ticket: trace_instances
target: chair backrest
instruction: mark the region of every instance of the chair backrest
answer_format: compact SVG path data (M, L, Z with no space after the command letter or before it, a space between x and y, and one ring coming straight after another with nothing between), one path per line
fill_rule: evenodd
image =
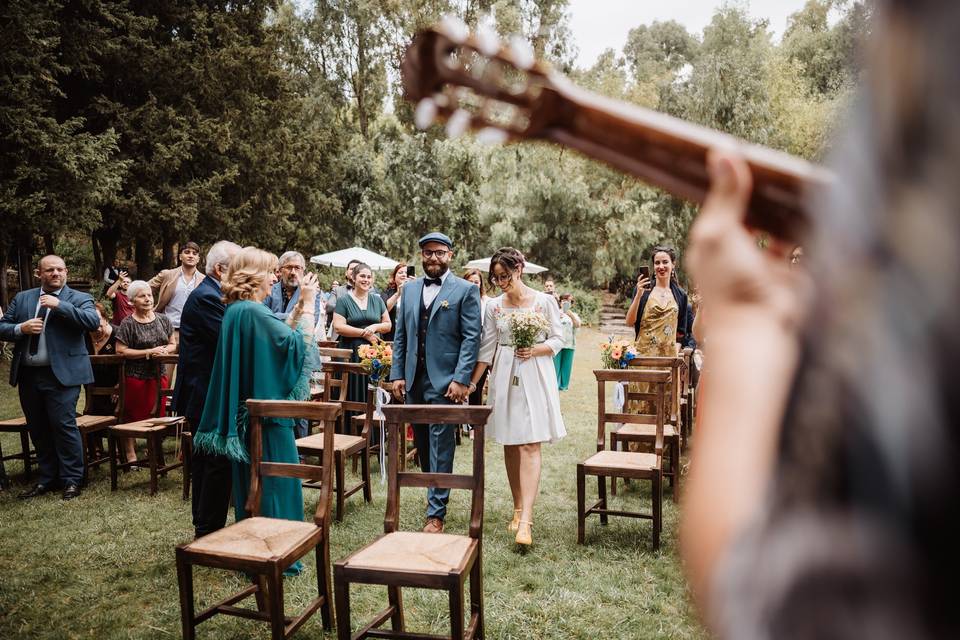
M335 340L322 340L317 342L318 348L322 349L325 348L332 348L337 347L339 341Z
M341 361L345 362L349 361L353 353L351 349L344 349L332 347L318 347L319 355L328 357L335 361ZM336 342L333 343L335 346Z
M172 408L172 398L174 394L174 388L173 384L176 374L176 367L179 361L179 356L175 354L168 355L154 356L150 360L155 363L158 369L157 401L155 405L154 412L155 416L159 415L159 407L169 404ZM164 373L164 367L168 365L173 365L175 374L167 381L168 386L164 387L159 383Z
M288 477L320 481L321 485L314 520L317 525L323 527L329 523L333 477L334 423L341 412L340 404L306 401L268 400L246 400L249 418L250 440L251 479L246 507L247 512L254 516L259 515L262 490L261 476ZM323 449L320 466L296 463L263 462L262 457L262 422L263 418L284 418L303 419L322 423L323 436Z
M125 386L124 381L124 356L114 354L112 355L90 355L90 362L93 367L117 367L117 384L108 386L97 386L95 382L84 386L84 415L89 413L95 397L117 397L114 407L113 415L119 419L123 414L123 406Z
M654 403L655 411L653 422L656 426L655 449L658 455L662 454L663 446L663 435L667 398L667 389L673 372L661 369L602 369L593 371L598 382L598 424L597 451L605 450L606 443L606 423L635 424L650 424L647 416L630 413L607 412L606 383L620 384L625 383L648 383L654 385L654 391L643 396Z
M360 436L366 437L370 429L375 402L375 390L368 388L364 402L352 401L346 398L348 374L367 375L362 365L355 362L327 362L322 364L321 370L324 374L324 393L323 398L324 402L338 402L344 411L363 413L365 417ZM332 399L332 389L339 386L340 391L337 399ZM349 432L349 425L344 424L344 432Z
M629 368L638 369L669 369L671 376L667 389L667 396L670 400L670 405L667 413L669 422L677 424L680 408L679 399L682 392L682 372L685 368L685 363L681 356L674 357L640 356L631 361L628 365ZM628 401L644 400L655 401L654 394L627 390L626 397Z
M486 423L492 409L488 406L448 405L398 405L383 406L388 432L388 476L387 503L384 527L386 533L395 532L398 526L400 501L399 497L400 487L442 488L470 490L472 494L469 533L470 537L477 539L481 536L483 521L484 497L484 433ZM473 468L471 475L400 471L400 438L405 437L405 426L407 424L427 424L472 425L475 430L473 445Z

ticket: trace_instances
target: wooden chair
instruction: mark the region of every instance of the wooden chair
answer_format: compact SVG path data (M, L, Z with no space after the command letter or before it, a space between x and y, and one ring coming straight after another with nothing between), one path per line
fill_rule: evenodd
M401 587L437 589L448 591L452 639L483 638L482 535L484 500L484 446L483 429L492 408L484 406L423 405L391 405L383 408L389 427L388 481L387 504L383 535L334 565L334 577L339 640L373 637L405 639L435 638L439 636L406 632L401 593ZM473 443L473 475L401 472L399 468L399 444L406 423L471 424L478 430ZM470 526L468 536L440 533L398 532L401 487L466 489L472 493ZM389 606L378 614L355 634L351 635L349 588L351 583L387 585ZM469 623L464 625L464 585L468 575L470 583ZM386 620L391 620L392 630L381 629Z
M586 516L598 513L602 525L607 524L609 515L627 517L651 519L653 524L653 549L659 550L662 525L662 466L664 419L664 408L667 401L666 388L670 381L671 372L660 370L626 370L605 369L593 371L598 383L598 423L597 452L585 461L577 464L577 509L578 525L577 538L578 544L584 544ZM605 384L642 382L655 384L656 410L654 453L647 453L606 450L605 426L609 422L635 424L644 418L635 414L623 413L611 413L606 410ZM607 504L606 477L652 481L652 513L611 510ZM597 476L599 500L588 509L585 505L585 479L587 475Z
M170 395L170 388L158 385L156 399L152 418L130 423L116 424L108 427L108 438L110 449L111 491L116 491L118 486L118 471L146 463L149 469L150 478L149 483L150 495L157 494L159 477L166 476L171 470L185 466L184 462L176 456L170 464L165 463L163 453L163 440L171 436L176 438L178 446L182 446L182 434L185 421L184 417L159 417L159 409ZM118 438L130 438L147 441L147 457L129 462L119 462ZM151 360L161 373L164 366L177 363L178 355L152 357Z
M0 448L0 466L4 461L16 459L22 460L24 469L24 477L26 481L30 480L32 472L31 465L37 462L36 451L31 449L29 431L25 417L22 416L17 418L0 421L0 433L13 433L18 435L20 440L20 453L15 453L4 455Z
M98 442L102 442L102 436L108 435L108 428L118 422L123 411L124 379L124 357L119 355L90 355L91 365L97 367L116 367L118 384L109 386L98 386L94 383L84 386L84 413L76 417L83 444L84 478L86 482L91 467L96 467L110 460L109 449L99 455L91 445L89 436L98 435ZM97 397L109 397L113 405L113 413L97 415L92 412Z
M335 402L341 406L342 411L359 411L358 415L362 420L362 425L358 435L338 433L334 436L334 464L336 504L336 520L342 522L346 498L362 490L364 502L372 502L372 496L369 464L370 444L370 432L374 407L374 390L368 390L365 402L355 402L344 399ZM317 433L296 440L297 448L301 455L320 456L325 445L325 433ZM360 363L330 362L322 364L327 380L334 374L341 374L344 380L348 373L363 373ZM355 486L347 488L345 478L346 460L359 458L361 479ZM306 488L320 488L314 483L303 483ZM331 401L325 398L326 403Z
M312 402L249 400L251 479L246 509L250 516L227 527L177 547L176 558L181 608L183 640L193 640L197 625L219 613L268 622L271 626L271 639L277 640L289 637L319 608L324 629L331 630L334 622L331 601L329 542L334 424L341 410L337 404ZM267 417L305 419L324 422L325 446L321 466L263 461L261 420ZM259 515L263 476L281 476L320 481L322 486L312 522L266 518ZM198 613L194 612L193 565L225 569L255 575L254 584ZM284 615L283 571L305 555L315 549L318 594L297 618ZM252 595L256 598L257 610L233 606Z
M683 447L682 428L680 422L680 394L683 384L685 366L681 357L639 357L630 362L630 368L669 369L671 375L667 390L670 406L664 427L664 443L669 465L665 465L663 473L669 480L673 498L676 502L679 482L680 457ZM655 438L655 415L629 411L629 413L636 413L645 419L642 423L623 425L618 431L610 433L610 450L619 450L619 442L638 442L653 445ZM628 403L632 401L656 401L656 394L627 391L625 397ZM611 478L611 494L617 495L617 478Z
M338 344L338 340L322 340L317 342L318 348L335 348Z

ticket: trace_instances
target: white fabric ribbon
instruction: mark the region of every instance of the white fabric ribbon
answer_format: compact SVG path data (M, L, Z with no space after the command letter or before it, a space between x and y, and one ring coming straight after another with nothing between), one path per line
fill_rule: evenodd
M390 403L391 398L389 393L381 387L377 385L375 399L375 408L373 418L377 420L379 424L380 434L380 443L378 459L380 467L380 482L382 486L386 484L386 451L387 443L385 431L385 417L382 411L384 405ZM400 435L405 438L405 433Z

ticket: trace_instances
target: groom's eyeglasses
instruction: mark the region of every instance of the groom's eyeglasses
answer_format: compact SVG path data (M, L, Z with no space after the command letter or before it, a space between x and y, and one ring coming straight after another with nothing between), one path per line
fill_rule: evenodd
M441 259L447 255L449 251L442 249L432 250L426 249L422 249L421 253L424 259L429 259L435 256L439 259Z

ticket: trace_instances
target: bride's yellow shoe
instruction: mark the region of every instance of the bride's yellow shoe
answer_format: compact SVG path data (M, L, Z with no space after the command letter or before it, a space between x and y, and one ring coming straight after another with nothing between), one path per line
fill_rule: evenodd
M516 544L527 546L532 545L532 522L520 520L518 524L518 528L515 540Z
M512 532L516 532L519 527L521 510L515 508L512 521L508 525L508 531Z

